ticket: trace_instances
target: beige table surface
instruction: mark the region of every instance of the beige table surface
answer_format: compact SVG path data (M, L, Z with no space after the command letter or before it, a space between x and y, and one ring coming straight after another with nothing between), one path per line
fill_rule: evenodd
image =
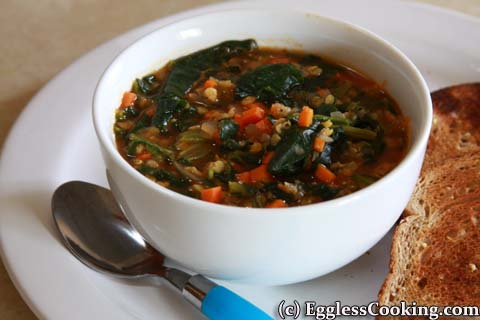
M111 38L143 23L196 6L215 2L219 0L139 0L133 1L85 0L81 1L69 0L0 0L0 148L10 128L21 111L35 93L56 74L73 61L93 48ZM24 320L36 318L23 301L11 282L2 264L0 262L0 320ZM473 15L480 16L480 0L423 0L421 1L461 11Z

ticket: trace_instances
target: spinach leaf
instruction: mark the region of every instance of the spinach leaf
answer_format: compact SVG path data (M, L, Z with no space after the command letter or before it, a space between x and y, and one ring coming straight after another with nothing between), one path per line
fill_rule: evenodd
M167 78L162 92L173 94L180 97L189 91L194 82L200 77L202 71L217 67L225 61L234 56L251 50L257 47L256 41L252 39L242 40L244 41L233 40L224 42L206 49L201 50L186 56L177 59L173 61L170 73Z
M146 76L141 79L136 79L133 86L133 90L136 94L143 95L148 95L152 93L152 84L154 83L156 79L154 75L150 75Z
M324 200L329 200L333 198L337 195L340 190L337 188L330 186L326 184L313 184L315 185L310 185L308 189L309 189L312 194L315 195L319 196Z
M342 151L344 148L346 139L346 136L342 127L338 127L334 129L334 132L331 137L333 140L333 142L326 144L323 150L315 161L315 165L320 163L326 166L330 166L332 162L332 153L335 149L337 153Z
M157 107L156 111L152 119L152 125L158 127L162 133L166 133L168 130L168 126L169 122L174 116L174 114L188 105L188 102L184 99L177 96L171 94L167 94L156 98Z
M149 175L154 177L158 180L165 181L169 182L171 186L180 188L188 186L189 182L190 181L186 178L177 176L170 172L166 170L162 169L157 169L149 167L145 165L141 165L137 170L143 174L145 175Z
M235 173L230 165L230 164L227 163L225 168L223 172L219 173L214 173L214 177L224 183L229 183L229 181L231 181L235 179Z
M126 108L125 108L116 114L116 120L119 121L123 121L134 117L138 115L139 112L138 111L135 107L131 106Z
M190 127L196 124L200 116L197 111L196 107L192 106L185 106L187 107L183 108L181 112L177 113L177 117L176 115L177 120L174 124L175 128L177 128L180 132L184 132L186 130Z
M291 64L282 64L280 63L261 66L253 70L242 75L237 82L236 94L237 98L244 98L248 96L254 96L258 99L266 103L271 103L277 101L284 102L289 92L294 88L302 84L304 80L301 71Z
M222 119L219 123L220 131L219 135L222 142L227 140L229 139L233 139L237 133L238 129L239 129L239 125L230 119Z
M275 175L292 175L300 172L303 168L312 150L313 137L320 123L321 122L316 122L310 127L303 130L296 127L288 130L277 146L276 151L268 166L268 171Z
M185 187L189 185L189 181L187 178L183 177L179 177L166 170L158 170L154 175L156 179L168 181L172 186L177 187Z
M170 72L160 94L157 98L157 110L152 120L152 124L158 127L162 133L168 132L168 125L171 119L189 103L182 97L188 92L204 71L217 67L232 56L251 50L257 46L255 40L250 39L239 41L234 40L223 42L217 45L191 54L177 59L173 61Z
M131 130L130 133L134 133L141 129L150 125L150 118L147 114L143 114L140 118L141 119L137 120L135 124Z
M324 148L317 159L316 158L316 163L320 163L328 167L329 166L330 166L332 162L331 155L333 149L331 144L326 144L324 147Z
M229 151L246 149L246 145L242 145L237 141L234 139L228 139L224 141L223 140L221 146L222 152L226 152Z

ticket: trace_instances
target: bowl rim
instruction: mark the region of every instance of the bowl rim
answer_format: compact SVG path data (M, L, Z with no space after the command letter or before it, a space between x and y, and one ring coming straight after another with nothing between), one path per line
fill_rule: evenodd
M387 40L363 27L341 20L298 9L288 11L284 8L267 9L263 8L235 8L233 9L222 9L196 15L171 22L144 35L134 41L115 56L102 73L95 87L93 98L92 118L97 138L112 160L133 179L137 180L146 187L192 207L192 209L199 208L222 214L261 215L277 214L287 215L305 213L318 214L317 210L310 210L315 208L338 207L362 197L367 197L375 194L378 189L388 182L396 178L404 168L413 164L418 156L424 151L430 134L433 114L433 108L428 85L415 64L401 51ZM410 147L405 156L391 171L370 185L349 194L329 200L311 204L282 208L262 208L242 207L224 204L213 203L187 196L162 186L146 177L135 169L122 157L109 137L103 133L99 111L101 107L99 101L102 90L111 71L132 48L161 32L166 28L181 24L207 16L238 12L244 12L276 14L301 14L305 18L312 17L323 20L330 24L340 27L348 28L369 38L381 45L393 55L396 60L401 60L410 70L413 76L408 78L414 79L420 85L418 92L422 94L423 116L424 120L415 141L410 141Z

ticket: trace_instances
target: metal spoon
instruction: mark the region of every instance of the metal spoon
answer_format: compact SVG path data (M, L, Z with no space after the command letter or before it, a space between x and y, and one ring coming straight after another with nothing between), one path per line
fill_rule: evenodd
M79 181L72 181L64 184L57 188L52 197L52 206L53 218L68 250L87 266L95 270L119 277L128 278L149 278L162 277L166 279L181 292L185 298L211 320L227 319L231 320L242 319L264 320L272 318L252 304L231 291L215 283L200 275L192 276L180 270L163 266L164 257L146 242L142 237L127 221L122 211L109 190L93 184Z

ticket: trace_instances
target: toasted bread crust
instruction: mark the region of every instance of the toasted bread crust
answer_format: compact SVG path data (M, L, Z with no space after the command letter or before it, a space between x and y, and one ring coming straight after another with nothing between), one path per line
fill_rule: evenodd
M381 305L395 305L402 301L428 305L480 305L480 83L454 86L437 91L432 94L434 109L434 120L421 175L413 195L394 234L391 251L390 270L377 297ZM420 317L396 317L406 319L423 319Z
M432 93L432 98L434 111L431 135L428 143L426 159L424 164L425 168L431 167L443 162L452 156L456 156L474 151L480 149L480 83L473 83L454 86L439 90Z

